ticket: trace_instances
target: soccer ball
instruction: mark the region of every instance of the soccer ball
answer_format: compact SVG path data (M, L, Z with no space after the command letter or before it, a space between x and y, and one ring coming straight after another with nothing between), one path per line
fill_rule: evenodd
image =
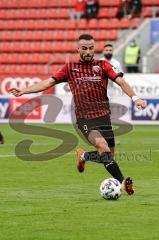
M106 179L101 183L100 188L100 193L103 198L110 200L115 200L117 199L121 196L122 192L122 187L120 183L117 179L111 178L107 179Z

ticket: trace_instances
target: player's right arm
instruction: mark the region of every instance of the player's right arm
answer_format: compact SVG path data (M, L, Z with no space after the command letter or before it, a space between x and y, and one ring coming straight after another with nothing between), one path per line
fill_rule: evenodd
M21 96L25 94L29 94L34 93L41 92L55 85L55 83L56 83L54 78L49 78L43 81L41 81L41 82L31 86L27 87L23 89L15 88L9 89L9 90L13 95L17 97Z

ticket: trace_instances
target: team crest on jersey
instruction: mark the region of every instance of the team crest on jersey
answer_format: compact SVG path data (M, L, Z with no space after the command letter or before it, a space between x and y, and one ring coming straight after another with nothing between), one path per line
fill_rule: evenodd
M94 67L93 65L93 70L95 73L99 73L100 71L100 66L96 65Z
M119 73L120 71L119 67L115 66L112 67L112 68L115 73Z

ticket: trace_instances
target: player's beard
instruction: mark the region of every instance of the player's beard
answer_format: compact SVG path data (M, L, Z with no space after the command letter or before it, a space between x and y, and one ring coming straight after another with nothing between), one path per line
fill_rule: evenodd
M104 54L105 58L109 60L112 58L112 54L107 53L109 54Z
M94 56L94 54L92 55L88 55L84 56L81 54L80 53L80 58L85 62L91 62Z

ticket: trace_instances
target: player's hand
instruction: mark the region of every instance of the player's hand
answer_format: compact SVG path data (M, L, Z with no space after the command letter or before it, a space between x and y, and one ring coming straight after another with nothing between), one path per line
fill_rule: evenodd
M11 88L13 89L9 89L9 92L13 94L14 96L18 97L23 95L23 93L20 89L16 88Z
M147 105L145 101L141 99L139 99L135 101L135 104L138 109L145 109Z

